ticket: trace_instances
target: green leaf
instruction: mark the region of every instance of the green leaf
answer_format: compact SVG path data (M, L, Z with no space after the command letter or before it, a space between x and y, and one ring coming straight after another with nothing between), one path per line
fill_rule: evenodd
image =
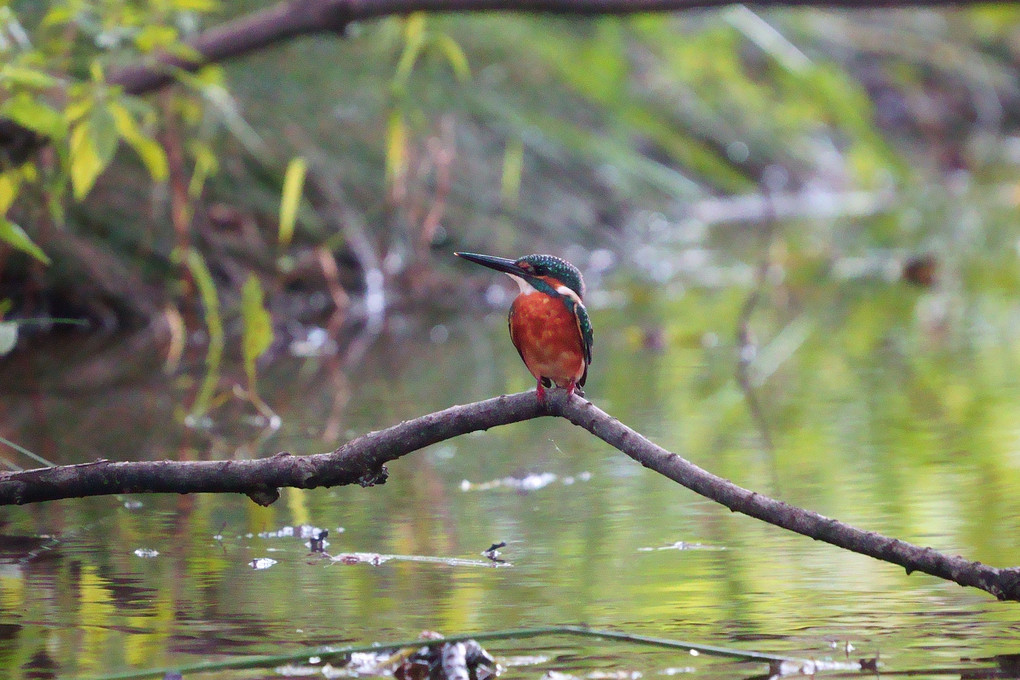
M504 205L515 206L518 202L522 175L524 147L520 138L516 138L507 142L504 154L501 182L501 197Z
M220 8L220 3L216 0L173 0L173 7L178 11L210 12Z
M0 68L0 81L4 81L14 85L36 89L46 89L56 86L59 82L57 79L45 72L36 69L8 64Z
M93 112L91 118L91 132L98 156L103 162L104 169L110 163L116 150L119 136L115 119L108 107L96 107Z
M0 215L5 214L15 199L18 195L22 178L20 173L16 172L7 172L5 173L0 173Z
M40 23L40 26L47 27L57 26L69 23L75 18L76 13L74 8L67 6L58 6L49 10Z
M296 157L290 161L286 170L283 185L280 209L278 243L284 248L288 246L293 236L297 213L301 198L303 186L307 170L307 163L304 158Z
M216 154L209 145L200 141L189 144L189 150L194 160L194 168L188 189L189 198L197 199L201 194L206 181L210 176L214 176L218 171L219 167Z
M385 159L386 177L389 184L393 185L404 173L406 168L407 132L403 117L395 110L389 117L386 134L386 152Z
M73 192L76 199L80 200L84 198L91 189L96 179L104 168L95 148L90 131L90 121L86 120L78 125L72 130L70 140L70 170Z
M8 354L16 345L18 337L18 324L15 322L8 321L6 322L0 322L0 357Z
M256 361L270 346L273 340L272 321L269 312L265 309L263 300L264 296L262 288L258 279L254 274L250 274L242 290L241 312L244 325L242 341L242 349L244 366L248 378L249 388L252 392L256 381Z
M89 113L92 109L94 102L90 97L83 97L80 99L74 100L66 106L64 113L65 120L69 123L74 123Z
M47 265L51 263L50 259L46 255L28 236L21 227L5 218L0 217L0 241L6 242L13 247L29 254Z
M163 148L153 139L142 133L134 117L126 107L119 102L112 102L109 106L109 111L114 120L117 133L133 148L146 166L152 179L158 183L168 178L168 162Z
M178 39L178 33L176 29L170 26L152 24L145 27L135 35L134 40L136 47L143 53L151 52L157 49L166 48L174 44Z
M146 167L153 181L162 182L168 178L168 162L163 148L154 140L145 136L139 136L125 139L141 159Z
M66 127L62 113L39 101L27 93L22 92L5 102L0 112L4 116L44 136L55 139L62 139L66 133Z
M96 108L89 118L77 124L72 131L70 141L70 169L73 192L76 199L81 200L88 194L98 177L109 164L115 151L118 137L114 118L107 108Z
M466 55L458 43L452 37L445 35L438 35L433 38L433 44L442 52L458 80L461 82L468 82L471 78L471 72L469 63Z
M393 80L393 87L399 90L403 90L417 60L426 44L428 35L425 29L425 16L420 11L407 17L404 28L404 49L398 61Z

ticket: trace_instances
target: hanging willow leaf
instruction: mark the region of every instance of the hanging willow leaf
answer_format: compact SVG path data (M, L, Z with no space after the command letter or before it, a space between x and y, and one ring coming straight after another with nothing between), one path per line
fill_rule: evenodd
M298 209L300 204L307 167L307 163L303 157L296 157L289 162L285 173L280 208L278 242L281 247L285 248L290 244L294 231Z
M76 199L81 200L89 193L99 175L106 169L113 157L119 137L114 116L105 107L96 107L88 118L77 124L72 131L70 141L70 170L73 192Z

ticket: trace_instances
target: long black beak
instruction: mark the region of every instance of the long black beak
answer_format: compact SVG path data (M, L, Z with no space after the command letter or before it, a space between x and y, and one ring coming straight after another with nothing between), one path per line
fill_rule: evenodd
M455 255L462 258L498 271L523 278L529 273L517 265L515 261L511 259L481 254L461 252L454 252Z

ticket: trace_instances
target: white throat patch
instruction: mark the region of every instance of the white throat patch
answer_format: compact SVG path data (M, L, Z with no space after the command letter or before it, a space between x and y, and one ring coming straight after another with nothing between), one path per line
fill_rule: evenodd
M576 304L581 305L583 304L580 298L575 291L564 285L561 285L556 288L556 292L560 294L573 300Z
M520 290L520 294L524 295L538 292L532 285L522 278L513 274L508 273L506 274L518 284Z
M522 278L513 274L508 273L506 274L518 284L521 296L539 292L532 285ZM564 285L560 285L555 289L558 294L573 300L576 304L583 305L583 302L576 292Z

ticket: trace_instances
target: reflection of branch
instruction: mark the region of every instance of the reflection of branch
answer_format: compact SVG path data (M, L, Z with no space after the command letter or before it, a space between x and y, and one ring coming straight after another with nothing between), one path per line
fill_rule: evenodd
M259 460L114 462L106 461L0 474L0 506L76 497L143 492L193 493L198 492L243 492L262 504L272 503L279 495L278 487L313 488L357 483L368 486L386 481L385 463L434 443L474 431L550 415L560 416L582 427L645 466L690 489L733 510L817 540L904 567L908 573L919 571L989 592L999 598L1020 601L1020 568L996 568L860 529L749 490L717 476L664 449L580 397L555 389L542 406L531 391L453 407L359 437L330 453L306 456L282 454Z
M757 397L757 393L750 377L750 369L757 351L757 347L750 326L750 319L762 297L767 283L767 278L770 265L770 252L775 223L771 215L766 215L764 222L764 228L761 240L762 253L755 279L755 288L744 302L738 320L736 333L738 356L736 375L737 380L748 404L749 410L753 420L760 431L763 443L769 455L773 457L773 471L775 475L774 446L769 425ZM767 203L767 208L771 213L771 204Z
M749 370L757 350L757 346L750 329L750 318L761 297L764 281L759 279L755 289L747 298L741 310L737 326L737 342L738 358L736 372L736 378L747 403L752 419L760 432L764 446L768 452L774 453L774 446L769 425L757 397L757 393L751 379ZM763 260L763 270L767 270L767 256Z

